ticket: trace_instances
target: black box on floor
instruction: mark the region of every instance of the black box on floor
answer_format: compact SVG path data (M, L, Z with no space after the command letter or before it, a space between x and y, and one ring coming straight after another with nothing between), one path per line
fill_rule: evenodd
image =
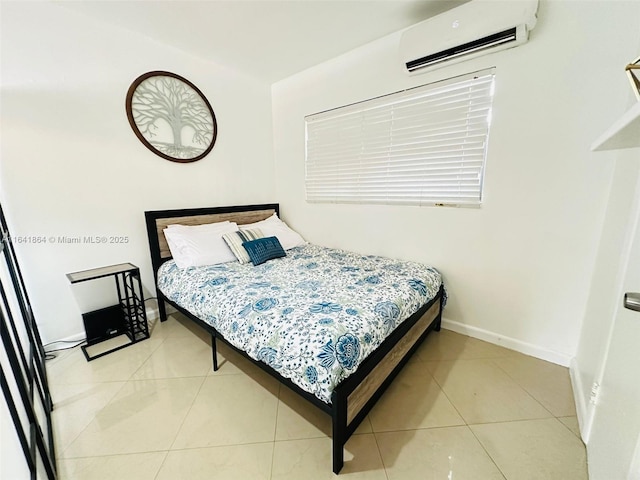
M82 314L88 345L125 333L126 330L123 311L120 305L115 305Z

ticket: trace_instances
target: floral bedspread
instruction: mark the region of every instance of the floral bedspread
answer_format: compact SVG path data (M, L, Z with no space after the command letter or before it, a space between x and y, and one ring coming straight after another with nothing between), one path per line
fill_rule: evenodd
M158 286L167 297L212 326L232 344L253 358L264 362L305 390L331 404L331 393L337 384L356 370L358 366L386 337L396 326L437 295L441 285L441 276L434 268L413 262L399 261L377 256L367 256L309 244L286 251L288 256L256 266L234 262L217 265L179 269L172 259L162 265L158 273Z

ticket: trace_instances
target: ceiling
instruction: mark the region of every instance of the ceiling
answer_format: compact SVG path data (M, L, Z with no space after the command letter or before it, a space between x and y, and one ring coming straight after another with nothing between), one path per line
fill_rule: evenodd
M138 32L159 42L169 45L207 60L228 66L270 83L274 82L454 7L469 0L217 0L201 1L179 0L169 1L153 0L123 1L77 1L57 0L56 4L120 27Z

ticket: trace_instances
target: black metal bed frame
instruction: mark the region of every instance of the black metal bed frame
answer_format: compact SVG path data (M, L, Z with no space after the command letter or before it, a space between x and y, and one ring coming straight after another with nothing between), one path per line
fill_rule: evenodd
M212 341L212 356L214 370L218 369L216 340L220 340L231 348L332 417L332 446L333 472L338 474L344 464L344 445L431 330L440 331L443 291L442 286L436 297L403 322L384 340L380 346L365 359L354 373L342 381L333 391L331 404L327 404L281 375L265 363L255 360L243 351L235 347L210 325L165 297L156 286L158 301L159 315L162 322L167 319L165 302L170 305L210 333ZM157 270L169 257L162 257L160 252L158 232L156 221L160 219L243 212L272 209L279 214L279 204L264 204L257 205L150 211L145 212L155 284L157 285ZM367 382L374 369L387 360L394 363L382 382L375 386L374 392L359 409L350 421L346 421L350 395L360 386ZM423 328L414 341L399 358L393 357L394 349L409 332L418 327ZM433 309L435 305L437 312L425 327L416 324Z
M9 367L6 371L4 365L0 365L0 383L24 456L32 480L39 479L43 475L50 479L56 479L55 450L51 415L53 404L49 390L45 364L45 353L9 232L2 207L0 205L0 232L1 236L0 253L3 257L11 285L5 285L0 277L0 295L2 299L2 306L0 310L0 333Z

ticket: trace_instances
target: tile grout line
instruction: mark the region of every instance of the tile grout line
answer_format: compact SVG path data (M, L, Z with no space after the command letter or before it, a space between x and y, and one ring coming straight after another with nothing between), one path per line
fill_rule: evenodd
M154 476L154 480L157 480L165 464L172 446L175 442L182 427L202 387L207 376L204 376L200 386L194 397L192 402L184 417L182 422L176 432L176 434L170 447L165 451L165 455L156 472ZM162 340L156 348L142 364L134 374L138 372L150 359L153 354L164 344L168 337L169 336L164 336ZM160 323L159 317L156 322Z
M546 417L537 417L512 420L508 420L489 422L477 422L472 424L499 423L504 422L524 420L530 420L552 418L557 418L554 414L523 386L497 364L493 362L497 357L493 358L488 358L466 359L463 361L469 362L473 362L478 360L487 362L500 370L510 380L538 405L550 415ZM447 398L457 411L458 410L450 399L446 394L443 387L438 383L434 376L434 380L436 381ZM458 412L465 422L468 426L467 420ZM501 358L507 358L505 357L498 357Z
M526 387L522 385L511 375L503 368L497 363L492 361L491 363L495 366L501 371L518 386L530 397L537 403L545 410L554 418L556 418L555 414L548 409L548 408L531 393L529 391Z
M563 416L559 417L554 417L564 426L581 441L584 446L584 441L583 441L581 436L574 431L566 424L560 419L563 418L576 418L576 422L577 420L577 416Z
M278 381L278 387L276 407L276 413L274 425L274 431L272 444L272 448L271 463L269 471L269 480L272 480L273 476L273 472L275 456L276 438L277 433L278 417L279 408L281 400L280 401L280 396L282 389L282 384Z
M484 445L478 438L473 430L467 420L458 409L453 402L446 393L443 387L437 380L430 370L429 373L434 381L439 387L441 391L455 410L465 423L465 427L469 430L480 446L491 461L496 467L505 480L508 480L505 474L502 470L497 464L495 460L486 449ZM474 361L479 359L469 359ZM497 423L495 422L488 422L491 423ZM484 360L483 358L478 360Z
M195 450L199 450L214 449L235 447L239 447L251 445L265 445L275 443L269 440L267 441L254 441L243 443L233 443L216 445L200 446L174 448L168 451L171 452L181 452ZM147 452L135 452L138 453L149 453ZM166 450L160 449L162 450L157 450L158 452Z
M166 450L165 453L164 457L157 470L154 476L154 480L158 480L157 479L164 466L169 454L169 450Z
M205 382L208 377L203 375L201 383L199 387L192 400L191 404L187 410L177 430L174 438L168 450L171 451L186 420L190 413L197 398L200 393ZM189 378L194 378L193 376ZM178 377L181 378L183 377Z
M496 461L486 448L485 446L480 440L470 425L466 425L468 429L481 447L485 453L491 461L496 467L505 480L509 480L506 475L497 463ZM501 422L504 423L511 423L509 422ZM498 423L496 422L491 422L494 423Z
M468 422L466 418L465 418L446 393L443 387L438 381L430 370L427 367L427 372L431 377L447 400L451 405L463 421L466 427L467 425L468 427Z
M147 364L156 351L164 344L167 338L168 337L163 337L162 339L155 348L150 351L149 354L136 370L132 373L128 380L136 379L132 378L143 368L145 364ZM149 337L149 340L151 340L151 337Z
M376 432L373 430L373 426L371 423L373 438L374 436L374 441L376 444L379 456L383 469L386 479L389 480L389 476L387 471L387 467L385 464L384 459L381 452Z

